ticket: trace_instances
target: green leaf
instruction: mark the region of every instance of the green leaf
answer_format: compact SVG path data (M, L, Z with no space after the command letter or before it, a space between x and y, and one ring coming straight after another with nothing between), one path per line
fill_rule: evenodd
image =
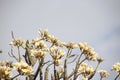
M1 53L2 53L1 49L0 52Z
M71 58L75 56L75 54L72 54L71 56L70 54L68 58Z
M28 47L29 41L28 39L26 42L26 47Z

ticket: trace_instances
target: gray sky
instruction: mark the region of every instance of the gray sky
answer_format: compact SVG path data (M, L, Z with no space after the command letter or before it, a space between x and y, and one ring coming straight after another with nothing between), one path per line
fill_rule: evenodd
M73 41L77 43L81 41L85 41L89 44L94 47L96 52L98 52L99 56L106 58L105 59L105 63L104 61L100 68L105 69L109 71L109 69L114 63L119 61L120 62L120 34L120 0L0 0L0 47L3 51L3 55L1 55L0 60L4 60L9 59L7 55L7 53L10 49L9 42L11 41L11 37L10 32L13 31L16 37L22 37L25 39L30 39L34 38L38 36L37 32L40 28L49 30L49 32L57 37L61 40L66 42ZM115 73L111 71L111 80Z

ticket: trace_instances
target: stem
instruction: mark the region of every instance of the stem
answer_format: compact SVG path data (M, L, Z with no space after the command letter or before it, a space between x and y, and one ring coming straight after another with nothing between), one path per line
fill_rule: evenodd
M12 80L20 75L21 74L18 74L11 79Z
M100 62L98 62L97 66L96 66L95 70L96 72L100 64Z
M78 55L72 60L73 61L66 63L68 64L72 63L77 59Z
M43 80L42 68L40 68L40 80Z
M64 68L64 80L67 80L67 59L65 59Z
M68 77L68 79L72 77L74 74L74 70Z
M27 78L26 76L26 80L29 80L28 76Z
M102 77L99 79L102 80L104 78Z
M118 74L115 78L114 80L118 80L117 79L120 75L120 73L118 73Z
M86 58L84 59L80 62L80 59L83 53L80 54L76 63L76 66L74 71L74 74L73 75L74 75L74 77L73 80L76 80L77 77L77 70L78 70L79 66L82 62L86 60ZM80 63L79 63L80 62Z
M21 59L20 54L20 49L18 45L18 55L19 59L18 57L19 63Z
M51 80L54 80L54 78L52 74L51 76Z
M68 80L67 71L67 60L70 53L71 55L71 50L69 48L64 62L64 79L62 80Z
M40 69L40 63L36 71L34 78L34 80L36 80L37 77Z
M94 73L89 76L88 80L91 80L95 74L100 64L100 63L99 61L95 69ZM100 77L102 78L104 77ZM103 79L99 79L101 80Z
M54 62L54 74L55 80L57 80L56 74L56 70L55 61Z
M13 57L17 62L18 60L18 59L13 53L13 47L11 45L11 53L8 53L10 57Z
M44 80L48 80L48 78L49 66L50 66L54 63L49 64L46 68L45 71L44 75L45 73L44 77Z
M39 72L40 72L40 80L43 80L42 68L43 66L44 59L43 57L40 61L39 59L39 65L36 72L33 80L36 80L37 77Z
M82 52L78 58L78 61L77 62L79 63L81 57L83 53Z
M86 58L82 60L79 64L79 65L85 61L86 59Z
M57 76L57 80L60 80L59 73L57 71L57 75L55 76Z
M43 57L40 62L40 80L43 80L43 75L42 71L44 59Z

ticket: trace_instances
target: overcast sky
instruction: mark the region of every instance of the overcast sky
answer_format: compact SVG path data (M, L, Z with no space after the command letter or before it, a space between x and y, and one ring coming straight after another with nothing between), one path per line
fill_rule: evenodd
M10 50L10 46L8 45L11 40L11 36L10 32L13 31L16 37L21 37L25 39L30 39L37 37L38 35L37 33L38 29L48 29L50 33L54 35L60 39L61 40L67 42L72 41L76 43L83 41L85 41L89 44L95 48L95 50L100 56L105 58L105 63L104 61L100 68L107 69L110 73L110 70L109 70L114 63L119 61L120 62L120 15L120 0L0 0L0 46L0 50L3 50L3 55L1 55L0 60L4 60L9 59L7 55L8 51ZM111 79L113 78L112 74L113 75L117 73L111 72Z

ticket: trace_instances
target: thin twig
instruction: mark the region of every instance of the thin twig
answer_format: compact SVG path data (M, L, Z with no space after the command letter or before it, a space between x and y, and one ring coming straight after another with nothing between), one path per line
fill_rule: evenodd
M14 36L13 31L11 31L11 35L14 40L16 41Z
M100 63L99 61L95 69L94 73L89 76L88 80L91 80L94 76L100 64Z
M48 65L45 70L44 80L48 80L48 76L49 68L53 63L52 63Z
M18 74L11 79L12 80L20 75L21 74Z
M40 62L40 80L43 80L43 74L42 70L43 66L44 58L42 58Z
M69 54L72 54L70 53L71 51L69 48L64 62L64 80L68 80L67 71L67 61Z
M120 75L120 73L118 73L118 74L115 78L114 80L118 80L117 79Z
M8 52L9 56L12 57L17 61L18 61L18 58L13 54L13 50L11 45L11 53Z
M74 77L73 80L76 80L77 77L77 72L80 64L84 61L84 59L80 62L80 58L82 57L83 53L80 54L76 63L75 70L74 70ZM85 60L87 60L85 59ZM80 62L80 63L79 62Z
M43 65L44 65L48 63L52 61L46 61L48 62L44 62Z
M68 64L72 63L77 59L78 55L73 59L73 60L67 63Z
M87 58L84 58L79 64L79 65L84 62Z
M41 67L40 62L39 60L39 65L35 73L34 80L36 80L37 77L40 70L40 65Z
M19 63L21 60L20 51L20 47L18 47L18 57Z
M104 78L101 76L100 79L101 80Z
M29 58L30 53L28 52L30 52L28 47L26 47L25 51L26 49L25 54L25 60L30 66L32 64L30 60L30 56Z
M72 77L74 74L74 70L68 77L68 79Z
M55 80L57 80L56 71L55 60L54 62L54 74Z

